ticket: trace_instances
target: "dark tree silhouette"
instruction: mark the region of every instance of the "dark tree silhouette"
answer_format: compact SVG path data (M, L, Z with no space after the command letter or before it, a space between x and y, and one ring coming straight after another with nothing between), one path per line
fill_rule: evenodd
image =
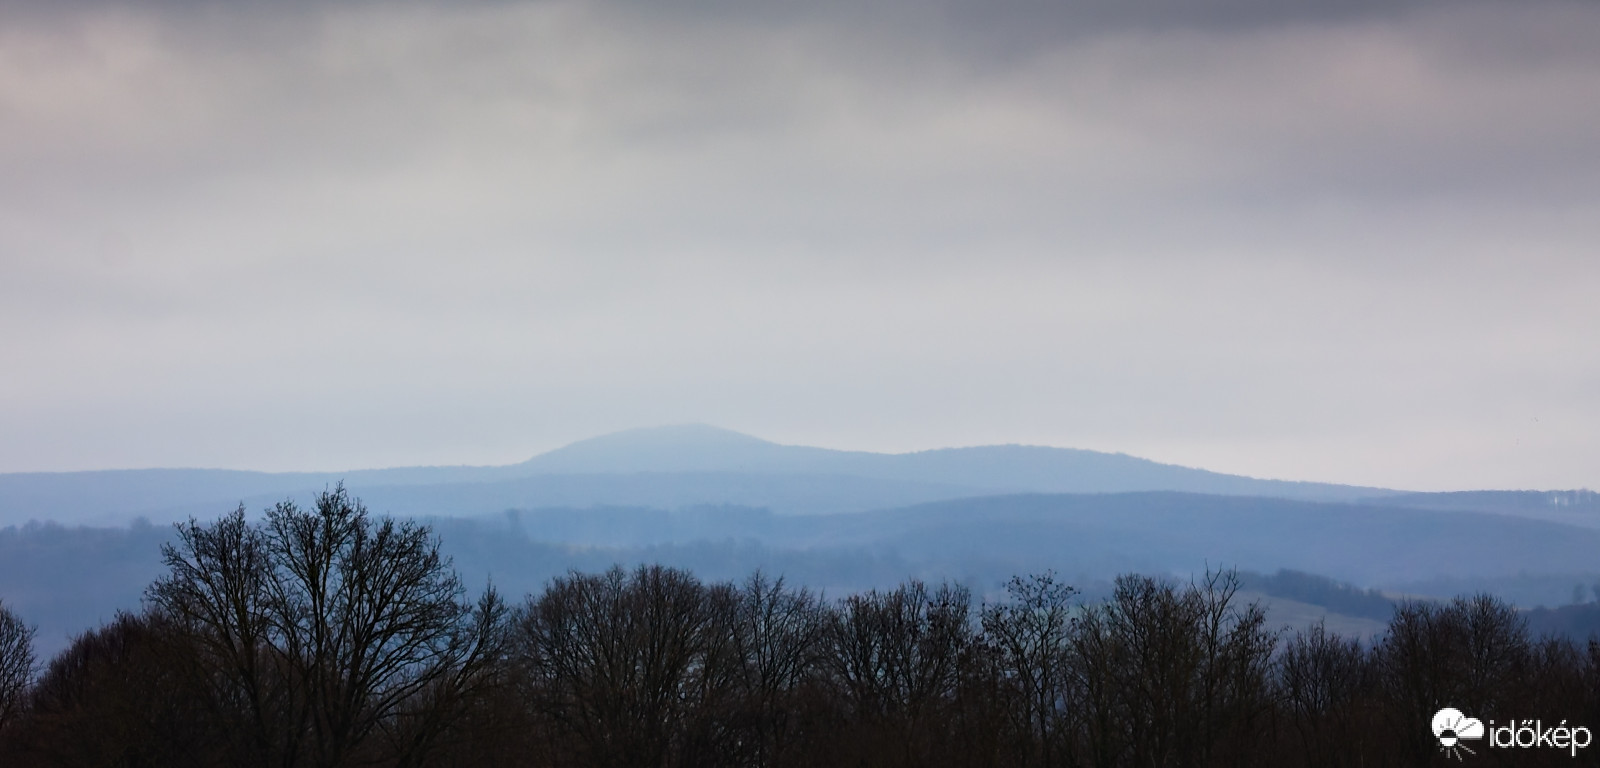
M28 728L20 750L27 757L16 762L21 765L98 766L205 766L239 762L243 755L230 749L222 723L205 704L207 681L195 671L193 649L173 627L159 616L122 613L103 627L79 635L67 649L53 659L32 692Z
M4 731L21 709L25 693L33 675L35 663L32 647L33 629L0 601L0 732Z
M1299 745L1304 764L1310 766L1337 766L1349 764L1347 757L1355 746L1371 738L1361 719L1362 704L1374 695L1373 681L1367 665L1365 652L1359 641L1328 632L1321 621L1288 639L1278 660L1277 691L1284 714Z
M178 542L162 549L170 573L149 589L150 603L168 615L198 649L200 662L214 679L213 703L249 743L247 754L264 765L335 766L379 758L403 764L421 760L452 717L451 706L497 656L504 605L491 587L475 605L465 601L461 583L426 526L384 518L375 521L341 486L317 496L314 510L306 511L287 501L274 506L261 527L247 522L242 508L208 526L192 521L180 527Z
M1074 665L1082 697L1087 761L1093 765L1170 765L1246 764L1259 758L1251 748L1254 734L1270 709L1270 673L1276 635L1265 630L1265 617L1259 605L1236 606L1237 577L1229 572L1208 574L1202 582L1182 588L1144 576L1119 576L1111 601L1086 608L1072 637Z
M872 591L846 598L839 607L832 633L832 672L843 695L850 716L863 727L863 737L880 752L873 762L898 765L928 765L950 734L940 728L947 705L951 703L960 681L961 664L973 643L970 593L963 587L944 584L931 590L921 581L911 581L889 592Z
M1600 725L1600 642L1533 636L1515 608L1488 595L1398 605L1384 634L1367 642L1340 637L1319 624L1278 640L1258 605L1241 602L1235 573L1210 573L1187 584L1136 575L1121 576L1108 600L1085 602L1050 573L1011 579L1000 602L976 605L965 587L916 581L829 601L758 572L742 583L703 583L688 572L655 565L557 577L509 615L492 589L472 605L424 525L372 519L340 489L322 495L311 512L283 503L255 524L240 510L206 526L190 521L166 553L169 573L150 588L146 608L79 636L32 683L25 658L0 725L0 766L114 766L617 766L662 768L744 766L1094 766L1098 768L1237 768L1248 766L1419 766L1445 761L1426 725L1439 706L1455 706L1474 717ZM1483 765L1553 766L1592 764L1596 753L1549 749L1491 749L1475 745ZM0 650L23 659L28 630L0 609Z
M1398 723L1427 722L1440 707L1453 706L1469 712L1515 711L1516 693L1525 687L1532 647L1526 631L1526 622L1513 607L1486 594L1467 598L1459 597L1447 604L1412 602L1399 605L1375 656L1378 678ZM1427 731L1411 727L1395 738L1418 761L1438 750Z
M1065 704L1070 700L1069 644L1072 627L1072 598L1078 593L1073 587L1057 582L1052 572L1026 578L1013 577L1007 585L1008 601L983 608L982 615L983 634L1020 704L1015 713L1021 721L1014 726L1029 739L1027 763L1048 767L1064 763L1070 714Z
M524 606L517 620L517 653L529 676L529 698L553 727L576 738L577 754L558 758L595 766L659 766L677 763L677 737L687 718L686 708L708 641L709 614L703 585L685 572L653 565L629 574L617 567L601 575L576 574L554 580L542 596Z
M799 737L802 726L797 715L797 698L808 684L813 683L827 652L828 614L824 605L809 590L789 590L781 577L774 581L758 571L745 582L738 595L736 639L740 690L744 692L743 709L753 734L748 764L758 766L782 765L793 741Z

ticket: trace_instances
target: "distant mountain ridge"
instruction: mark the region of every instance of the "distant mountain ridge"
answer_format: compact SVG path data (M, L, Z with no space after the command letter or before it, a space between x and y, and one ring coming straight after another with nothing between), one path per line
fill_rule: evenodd
M1495 505L1486 510L1522 514L1531 502L1521 496L1469 495L1459 498L1344 485L1251 478L1155 462L1126 455L1077 449L1015 445L952 448L893 454L786 445L707 425L681 425L630 430L579 441L512 465L389 468L332 473L268 473L231 470L169 469L0 474L0 525L19 524L32 519L91 524L123 524L139 516L157 522L212 516L243 502L253 511L285 497L302 498L342 481L379 511L423 515L459 515L553 506L636 505L666 508L712 503L764 507L781 514L839 513L896 507L951 499L1018 493L1088 494L1160 491L1400 506L1471 508L1474 501ZM1591 518L1587 496L1581 505L1561 508L1562 521L1584 524Z
M1452 594L1464 588L1498 589L1527 604L1555 605L1600 580L1600 497L1590 492L1477 491L1439 494L1248 478L1092 451L1010 444L889 454L784 445L712 427L694 425L628 431L585 440L506 466L397 468L334 473L269 473L223 470L170 469L0 475L0 596L38 616L60 645L105 612L136 605L143 585L161 572L159 545L175 534L165 523L189 518L212 519L242 503L252 515L287 497L306 503L314 493L342 481L375 513L430 520L465 574L522 593L569 568L602 569L613 563L662 562L715 578L738 578L757 567L836 594L915 578L951 578L991 591L1010 575L1055 569L1078 584L1102 583L1118 573L1137 572L1184 578L1217 566L1255 570L1296 569L1410 594ZM26 525L32 519L65 525Z
M783 445L706 425L686 425L630 430L581 441L515 465L535 473L576 473L742 471L781 474L831 474L916 482L933 482L993 491L1069 493L1113 493L1156 490L1330 500L1353 500L1398 491L1323 483L1258 479L1160 463L1119 453L1015 444L939 449L893 454Z
M1520 490L1514 491L1496 490L1408 493L1362 499L1362 503L1445 511L1483 511L1600 529L1600 493L1586 489L1547 491Z
M495 508L611 504L679 505L732 503L768 507L783 513L847 512L998 493L1103 493L1167 491L1345 501L1397 492L1328 484L1264 480L1158 463L1130 456L1075 449L1011 445L958 448L891 454L784 445L708 425L684 425L630 430L579 441L513 465L391 468L332 473L267 473L232 470L168 469L0 474L0 526L35 519L73 523L120 524L141 516L157 522L219 513L243 501L253 507L289 496L303 496L342 481L370 500L394 500L393 507L417 514L472 514Z

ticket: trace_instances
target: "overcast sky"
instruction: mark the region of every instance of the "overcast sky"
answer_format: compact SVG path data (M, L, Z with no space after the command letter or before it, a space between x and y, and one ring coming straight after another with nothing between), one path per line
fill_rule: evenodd
M1149 2L734 2L119 4L2 1L0 5L0 471L192 466L275 470L509 463L584 437L639 426L703 421L783 442L887 452L1002 442L1094 448L1239 474L1424 489L1600 487L1600 2L1303 3L1232 0Z

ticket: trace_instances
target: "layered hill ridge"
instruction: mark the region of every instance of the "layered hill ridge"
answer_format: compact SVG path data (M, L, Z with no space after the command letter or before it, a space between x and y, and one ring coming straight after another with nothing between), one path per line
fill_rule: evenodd
M1113 493L1158 490L1325 500L1351 500L1396 492L1381 489L1321 483L1261 479L1165 464L1123 454L1077 449L1013 444L941 449L892 454L784 445L704 424L630 430L585 440L542 455L516 466L535 473L689 472L749 472L779 474L847 475L885 480L936 483L994 492Z
M315 493L341 481L375 513L429 519L465 574L522 593L571 568L602 569L614 563L661 562L715 578L737 578L757 568L837 593L898 583L907 577L960 580L991 591L1011 575L1054 569L1080 583L1101 582L1126 571L1183 577L1215 567L1301 570L1400 593L1444 596L1484 588L1525 605L1588 604L1574 596L1600 593L1600 498L1588 491L1485 491L1426 493L1250 478L1085 450L1007 444L892 454L785 445L714 427L689 425L627 431L583 440L512 465L484 467L414 467L331 473L283 473L174 469L0 475L0 595L36 616L62 642L106 614L137 605L141 588L162 571L158 546L174 534L163 522L214 518L241 503L253 514L289 497L305 503ZM28 526L30 519L65 524Z
M242 502L253 512L288 497L301 498L343 481L378 511L412 515L474 515L520 509L617 505L662 508L725 504L767 509L779 514L851 513L956 499L1025 493L1074 494L1173 492L1500 513L1600 528L1600 496L1588 491L1480 491L1417 493L1345 485L1252 478L1156 462L1123 454L1044 446L993 445L890 454L780 444L713 426L693 424L630 430L582 440L511 465L410 467L327 473L269 473L232 470L166 469L0 474L0 527L36 520L75 524L120 525L141 517L156 523L215 516Z
M1168 491L1344 502L1397 492L1331 484L1258 479L1160 463L1121 454L1042 446L998 445L888 454L779 444L729 430L695 424L630 430L579 441L513 465L390 468L331 473L268 473L231 470L169 469L0 474L0 525L46 520L71 523L120 524L140 516L158 522L192 516L209 517L241 502L252 508L289 496L302 496L342 481L373 501L392 501L393 511L414 514L470 514L516 507L630 504L657 506L734 503L794 514L851 512L964 497L1012 493L1106 493Z

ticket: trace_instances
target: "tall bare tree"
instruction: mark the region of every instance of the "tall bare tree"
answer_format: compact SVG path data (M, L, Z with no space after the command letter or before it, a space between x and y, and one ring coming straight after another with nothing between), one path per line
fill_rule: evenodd
M577 737L577 754L558 756L557 762L602 766L663 766L680 764L677 740L689 715L687 708L707 644L709 605L706 588L687 572L653 565L628 573L617 567L598 575L573 574L554 580L544 594L522 608L517 624L517 656L528 677L528 697L557 731Z
M881 755L880 762L909 765L926 764L948 734L940 732L936 721L953 698L959 681L960 665L975 639L972 632L970 592L964 587L945 583L934 589L914 579L889 592L869 591L842 600L832 628L833 672L858 723L882 728L894 753Z
M1261 719L1271 707L1271 659L1276 646L1276 634L1265 629L1265 615L1258 604L1237 605L1238 581L1232 573L1209 573L1202 582L1182 588L1154 578L1133 575L1118 577L1111 601L1086 608L1072 635L1073 664L1084 710L1083 729L1092 765L1203 765L1212 763L1247 764Z
M35 660L32 648L33 629L2 603L0 603L0 731L4 731L7 725L20 711L28 685L34 672Z
M1365 652L1359 640L1340 636L1327 630L1324 622L1320 621L1288 639L1278 659L1277 689L1282 710L1302 748L1302 758L1307 766L1335 766L1349 764L1349 746L1368 738L1359 725L1359 707L1362 699L1373 694Z
M818 597L806 589L790 589L781 577L775 580L758 571L745 581L738 597L736 637L741 665L740 686L745 695L744 706L755 734L748 762L759 767L780 763L796 728L793 709L795 693L814 676L826 654L827 612Z
M1072 629L1071 598L1078 593L1074 588L1056 581L1053 573L1047 572L1026 578L1014 577L1007 583L1008 601L985 607L982 613L984 639L997 655L1005 678L1015 689L1022 706L1019 733L1031 735L1030 759L1047 768L1065 762L1068 756L1060 754L1065 748L1068 712L1066 708L1070 698L1069 642Z
M1470 712L1490 712L1501 709L1528 673L1532 649L1525 620L1513 606L1485 593L1468 597L1457 597L1447 604L1413 601L1399 604L1375 655L1381 686L1395 710L1404 716L1393 718L1396 723L1427 722L1435 711L1449 705ZM1404 742L1414 759L1422 759L1438 747L1426 730L1413 728L1402 731Z
M242 508L208 526L192 521L179 527L179 541L162 549L170 572L147 592L152 604L175 619L199 645L214 676L218 709L232 709L252 744L252 755L264 764L338 766L374 760L415 762L449 721L448 706L460 699L450 691L468 685L497 655L504 604L491 587L476 604L466 601L463 586L426 525L383 518L376 520L341 486L318 495L311 511L286 501L269 510L264 525L248 523Z

